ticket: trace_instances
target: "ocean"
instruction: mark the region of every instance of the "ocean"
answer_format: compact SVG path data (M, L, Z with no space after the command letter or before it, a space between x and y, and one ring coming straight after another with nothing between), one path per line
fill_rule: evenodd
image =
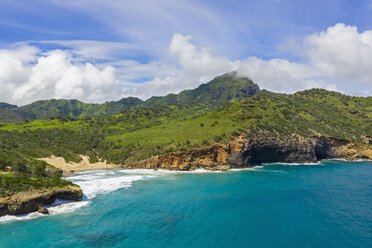
M313 164L304 165L284 164L273 164L255 167L251 169L222 172L197 171L193 172L180 172L141 170L117 170L91 171L77 174L67 178L83 187L85 194L83 201L62 204L58 202L48 207L52 215L42 216L35 214L15 217L7 216L0 218L0 247L145 247L225 247L263 247L267 248L332 247L336 248L365 247L372 247L372 162L348 162L336 160L328 160Z

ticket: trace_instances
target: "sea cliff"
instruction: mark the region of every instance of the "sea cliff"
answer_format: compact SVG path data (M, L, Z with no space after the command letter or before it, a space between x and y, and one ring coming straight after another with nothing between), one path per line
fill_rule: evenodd
M238 168L249 167L263 163L273 163L277 162L290 163L311 163L316 162L322 159L329 159L336 158L349 160L368 159L372 159L372 146L370 145L353 142L333 137L327 137L323 136L307 138L299 136L293 136L289 138L282 139L273 136L257 135L252 135L249 137L241 136L228 144L216 144L206 147L198 149L193 149L183 152L173 152L130 163L123 167L130 168L164 169L175 170L193 170L197 169L220 170L227 170L231 168Z
M77 201L82 198L83 193L80 187L76 185L72 185L70 186L49 188L38 190L33 190L22 192L18 192L10 196L6 197L0 198L0 216L9 215L16 215L25 214L38 211L44 213L48 213L45 210L44 205L53 203L56 199Z

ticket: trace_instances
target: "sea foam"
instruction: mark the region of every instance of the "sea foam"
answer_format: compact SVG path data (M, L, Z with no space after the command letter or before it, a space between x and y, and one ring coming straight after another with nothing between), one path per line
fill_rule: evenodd
M98 171L91 171L79 173L66 178L64 178L80 186L84 193L83 199L80 201L65 201L58 199L52 204L44 206L48 209L50 215L54 215L73 212L89 204L92 199L101 194L105 194L123 188L129 188L132 184L132 182L145 179L147 177L151 177L154 175L142 173L142 175L138 175L135 173L126 173L121 170L100 170ZM6 222L35 219L36 218L46 216L37 212L35 212L28 214L15 216L9 215L0 217L0 223Z

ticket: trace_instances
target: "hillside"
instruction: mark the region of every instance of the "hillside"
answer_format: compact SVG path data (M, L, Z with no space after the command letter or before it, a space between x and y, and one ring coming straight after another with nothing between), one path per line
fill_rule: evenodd
M16 124L4 124L0 127L3 152L10 151L18 151L26 156L45 157L52 154L65 157L69 161L80 161L78 154L88 154L94 162L99 158L113 163L122 164L147 158L156 155L177 151L183 151L193 148L199 148L218 142L227 143L236 136L264 132L268 135L285 139L294 135L305 137L321 136L330 137L361 143L367 143L365 140L372 136L372 98L350 97L338 93L315 89L289 95L263 92L253 97L229 104L222 109L208 113L204 111L204 107L195 107L183 105L165 106L156 106L148 108L138 108L125 111L121 114L113 116L83 120L66 119L42 120Z
M182 91L178 94L171 94L161 97L152 97L146 101L133 97L124 98L118 101L113 101L102 104L89 104L74 100L57 99L39 101L20 107L4 103L0 103L0 122L10 123L28 120L46 119L56 117L76 117L80 118L99 117L117 114L125 110L137 107L148 107L156 105L172 105L176 104L191 105L200 104L212 109L222 105L229 101L237 101L255 95L260 91L259 87L247 78L238 77L234 71L215 78L209 82L201 85L195 89Z
M17 112L17 108L19 108L15 105L8 104L6 103L0 102L0 123L3 122L20 122L24 120L24 118L18 113Z

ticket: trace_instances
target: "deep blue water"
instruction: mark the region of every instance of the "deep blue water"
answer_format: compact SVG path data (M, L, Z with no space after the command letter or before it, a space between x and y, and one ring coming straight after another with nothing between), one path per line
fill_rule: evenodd
M84 187L90 199L87 205L71 213L60 214L28 220L0 223L0 247L201 247L323 247L341 248L346 247L372 247L372 162L353 163L338 161L325 161L318 165L270 165L251 170L216 173L172 173L133 171L90 172L71 179Z

